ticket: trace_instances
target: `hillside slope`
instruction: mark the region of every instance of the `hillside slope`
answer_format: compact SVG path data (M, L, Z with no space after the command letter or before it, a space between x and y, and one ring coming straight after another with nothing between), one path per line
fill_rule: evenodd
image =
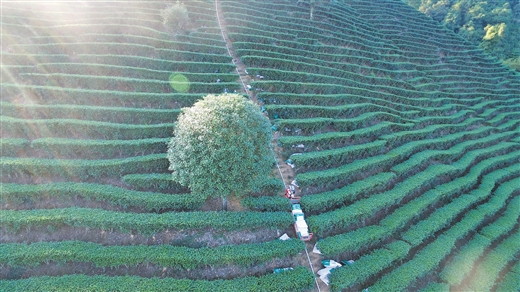
M310 5L293 0L267 1L184 1L192 21L184 34L168 35L159 17L168 2L42 3L29 5L13 2L3 4L2 32L1 131L0 290L105 289L224 291L302 291L315 289L302 244L291 229L290 205L281 196L279 177L250 199L232 204L230 212L216 212L213 202L169 180L165 150L180 107L189 106L207 93L244 92L218 22L216 6L225 25L226 36L252 89L246 93L259 101L272 121L281 160L291 159L295 167L285 180L298 180L301 205L314 238L323 258L355 262L331 271L329 289L384 291L519 289L517 278L520 255L518 240L520 173L520 75L400 0L350 1L316 6L310 21ZM273 275L273 268L294 267L289 271ZM282 242L276 238L287 232L293 239Z
M456 281L442 271L460 263L452 258L486 226L492 226L499 217L512 211L508 227L500 237L492 238L488 246L493 247L510 235L517 221L518 168L519 100L519 76L495 59L400 1L347 1L343 4L324 4L315 6L313 20L309 19L311 7L289 1L272 3L222 1L228 31L234 47L252 76L263 76L251 83L280 134L279 142L285 159L291 159L303 196L301 203L311 230L319 237L318 247L327 259L356 260L353 265L335 270L331 277L331 287L376 290L419 290L434 282L460 289L479 286L473 283L475 270L469 270ZM506 274L519 257L516 250L498 271ZM478 263L485 258L489 249L485 249L473 262Z

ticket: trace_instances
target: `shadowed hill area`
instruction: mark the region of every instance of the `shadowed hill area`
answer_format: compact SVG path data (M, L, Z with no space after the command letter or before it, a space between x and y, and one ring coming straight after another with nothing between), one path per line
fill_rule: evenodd
M324 1L314 5L312 1L183 1L191 20L180 33L172 34L161 24L160 13L171 3L163 1L136 2L20 3L3 3L2 33L1 130L0 290L16 291L136 288L143 290L239 291L313 291L316 287L304 252L316 243L323 259L333 259L346 265L331 271L329 287L318 280L321 290L378 291L518 290L519 259L518 232L520 180L520 76L489 54L401 1ZM242 201L229 201L229 212L217 212L221 204L176 184L167 170L166 144L182 107L190 106L204 95L235 91L245 93L226 44L245 67L250 96L255 96L272 123L278 159L290 160L293 172L284 172L285 181L297 180L306 222L314 236L309 244L296 239L289 206L273 167L273 179ZM273 274L274 268L293 267L290 271ZM293 238L288 241L277 240L284 232Z

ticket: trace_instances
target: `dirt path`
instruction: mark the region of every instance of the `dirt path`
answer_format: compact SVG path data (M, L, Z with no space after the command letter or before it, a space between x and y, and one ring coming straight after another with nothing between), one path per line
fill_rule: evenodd
M247 90L247 87L253 79L248 73L247 75L247 69L245 65L237 55L232 44L232 42L229 38L227 33L226 22L223 16L219 0L215 0L215 4L217 13L217 19L218 19L223 38L225 41L227 46L228 52L233 59L233 62L236 66L236 70L239 76L238 82L244 84L241 91L249 96L254 102L258 103L255 92L251 90Z
M241 91L249 96L251 100L260 105L262 105L258 100L254 90L248 90L250 87L250 83L255 80L247 73L247 69L245 65L237 55L233 47L232 41L229 38L227 33L226 22L223 15L219 0L215 0L216 12L222 34L222 36L226 43L229 55L233 58L233 62L236 66L236 70L239 76L238 82L242 83L243 86ZM314 273L316 277L316 282L315 291L330 291L328 286L317 277L317 271L322 268L321 262L324 258L320 255L312 252L316 240L311 241L306 243L307 254L302 255L301 262L308 266ZM276 159L281 177L285 185L289 186L294 179L296 175L292 167L289 166L284 160L281 154L283 150L277 145L277 141L281 134L277 131L273 137L272 146ZM299 196L301 195L299 188L296 188L296 195Z

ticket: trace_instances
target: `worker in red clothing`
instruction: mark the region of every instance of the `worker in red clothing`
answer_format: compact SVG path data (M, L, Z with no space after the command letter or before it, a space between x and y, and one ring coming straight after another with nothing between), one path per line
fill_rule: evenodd
M287 188L285 193L285 197L287 198L291 198L292 197L291 192L289 188Z

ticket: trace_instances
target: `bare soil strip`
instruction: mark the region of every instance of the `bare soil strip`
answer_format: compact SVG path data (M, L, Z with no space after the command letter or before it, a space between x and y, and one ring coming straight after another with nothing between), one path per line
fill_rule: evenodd
M77 262L69 262L63 263L51 262L32 267L28 266L13 267L5 265L0 266L0 279L20 279L41 276L58 276L76 274L93 275L123 276L130 275L144 277L164 277L181 279L204 280L230 279L238 277L255 276L261 276L269 273L275 268L282 266L288 266L296 264L297 259L291 258L285 258L283 259L276 259L257 265L249 267L234 265L215 267L210 266L192 269L185 269L170 267L165 267L154 264L144 263L132 266L102 267L96 267L93 263Z
M136 232L126 233L113 230L104 230L97 228L63 226L59 227L49 228L44 227L38 228L23 229L15 233L0 229L0 242L5 243L31 243L45 241L58 241L73 240L98 243L104 245L156 245L167 244L194 248L203 247L215 247L225 245L231 245L264 242L274 240L283 234L287 230L271 230L267 229L231 231L227 232L209 229L199 230L165 230L149 236L140 234Z

